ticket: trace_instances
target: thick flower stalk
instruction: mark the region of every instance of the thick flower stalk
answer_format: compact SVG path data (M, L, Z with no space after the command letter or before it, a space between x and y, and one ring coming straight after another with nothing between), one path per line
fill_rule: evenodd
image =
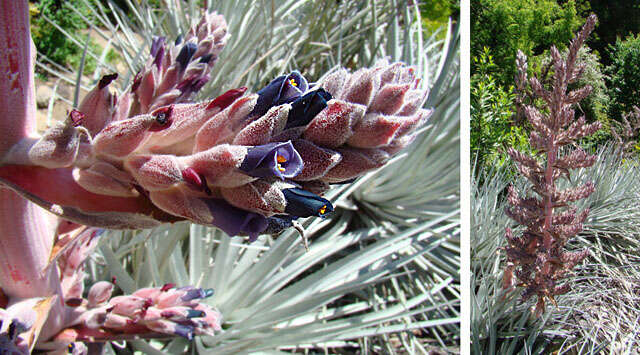
M570 284L562 281L568 272L588 255L588 250L570 251L564 250L567 241L579 233L588 214L588 208L580 212L569 204L585 198L594 191L595 187L591 181L576 187L560 190L556 183L559 178L569 178L570 170L592 166L596 158L579 148L569 151L561 150L562 146L575 144L579 139L594 133L600 128L600 123L586 124L584 116L575 120L574 106L592 92L590 85L567 93L567 87L579 78L583 69L582 65L576 64L578 50L595 26L596 18L592 14L577 36L571 43L567 59L563 60L555 46L551 48L554 72L552 88L547 91L536 77L527 78L526 57L520 51L517 56L520 86L530 85L534 94L546 104L544 111L530 105L523 108L531 127L530 144L537 152L536 156L529 156L511 148L507 151L516 163L519 172L531 182L533 191L537 196L520 196L513 186L509 188L507 199L510 205L506 210L507 215L527 229L520 235L515 235L508 227L505 234L508 244L506 248L507 266L504 275L504 287L509 288L515 285L524 287L523 300L537 295L537 302L533 312L539 317L544 311L546 302L556 303L554 297L570 291Z

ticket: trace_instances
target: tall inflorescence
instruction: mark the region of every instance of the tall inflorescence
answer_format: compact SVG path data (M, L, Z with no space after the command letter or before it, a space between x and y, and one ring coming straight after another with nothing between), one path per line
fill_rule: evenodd
M568 57L564 61L555 46L551 48L554 75L550 89L544 88L536 77L528 78L526 57L519 51L516 62L519 73L516 79L520 88L528 84L534 93L544 104L543 110L527 104L523 109L532 128L529 142L537 154L530 156L511 148L507 152L515 162L519 173L529 180L534 195L520 194L511 186L508 190L506 214L526 229L518 236L508 227L505 234L508 244L506 248L507 264L503 279L505 288L519 286L524 288L522 295L524 301L536 295L537 301L533 312L539 317L544 311L547 301L555 304L554 297L570 291L570 284L563 280L568 272L588 255L588 250L566 251L565 246L568 240L582 231L583 224L588 214L588 209L579 212L571 203L587 197L595 190L593 182L587 182L579 186L565 189L558 189L557 181L562 178L569 179L571 169L588 167L594 164L596 157L579 148L568 151L562 146L573 145L580 139L596 132L601 127L599 122L587 124L584 117L576 119L573 107L591 93L591 87L587 86L568 92L568 86L579 78L583 69L576 61L578 51L596 24L596 15L591 15L582 29L570 44Z

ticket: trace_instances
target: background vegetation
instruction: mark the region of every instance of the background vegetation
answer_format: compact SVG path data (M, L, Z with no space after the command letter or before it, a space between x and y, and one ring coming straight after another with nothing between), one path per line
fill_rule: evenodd
M529 73L540 76L543 80L550 78L549 49L552 44L564 51L573 34L592 11L598 15L599 21L594 34L580 54L580 59L586 66L582 80L576 86L590 85L594 87L593 93L579 104L579 112L585 115L588 122L601 121L605 127L596 138L583 142L586 147L596 148L612 140L611 130L616 129L623 121L622 116L633 111L633 106L640 106L640 95L636 92L640 86L640 73L636 69L640 63L640 40L636 35L640 30L640 22L635 14L640 14L640 5L628 1L548 0L473 0L471 4L471 30L473 34L471 43L471 66L472 138L472 161L478 161L477 168L504 164L503 146L507 142L527 144L522 139L522 133L529 130L518 112L513 100L505 100L507 96L518 94L513 86L515 71L515 53L521 49L530 59ZM488 85L495 89L487 90Z

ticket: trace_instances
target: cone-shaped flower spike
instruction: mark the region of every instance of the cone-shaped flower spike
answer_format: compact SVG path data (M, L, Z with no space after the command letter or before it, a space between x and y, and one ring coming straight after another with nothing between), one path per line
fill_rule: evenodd
M5 154L0 172L0 179L33 201L61 216L82 224L114 228L145 228L164 222L188 219L198 223L217 226L231 235L246 234L253 239L263 232L278 232L276 226L287 226L296 217L324 216L333 210L331 202L319 196L333 183L344 183L380 166L411 141L414 129L426 120L430 112L421 108L426 96L412 70L399 63L378 62L372 69L362 69L352 74L343 69L331 73L310 89L307 79L298 70L276 78L255 94L245 95L246 88L233 89L212 100L196 103L188 102L190 95L201 87L226 40L226 23L220 15L208 14L182 38L169 45L163 37L152 40L148 62L128 89L118 97L108 87L118 76L105 75L66 121L48 131L39 139L25 138Z
M420 90L412 68L380 61L373 69L363 69L353 74L340 70L328 75L310 92L306 79L297 71L278 77L256 94L244 96L245 88L230 90L214 100L196 103L157 102L161 98L150 94L143 98L145 83L136 83L117 99L101 99L113 76L105 77L96 88L96 102L111 102L111 106L92 103L93 112L78 113L59 127L52 129L42 138L12 151L8 160L16 163L0 169L0 177L38 203L50 208L55 204L61 216L81 223L115 228L146 227L162 222L183 219L219 227L231 235L244 234L254 238L263 231L278 232L274 226L290 225L289 220L266 220L275 215L297 217L323 216L333 210L331 203L320 196L330 184L348 181L384 164L391 156L411 141L413 130L427 119L429 111L420 109L427 93ZM154 40L147 73L155 73L157 64L173 63L182 70L193 65L193 58L202 54L193 37L179 47L166 51L163 61L157 61L166 43L160 39ZM72 186L67 189L32 188L34 180L41 182L45 179ZM118 105L132 96L136 96L130 105ZM305 191L303 186L314 186L314 191ZM71 193L74 199L62 195Z

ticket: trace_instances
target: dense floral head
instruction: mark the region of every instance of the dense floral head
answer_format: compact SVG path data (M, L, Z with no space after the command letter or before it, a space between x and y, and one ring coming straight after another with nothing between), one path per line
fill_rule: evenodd
M167 284L160 287L143 288L130 295L112 297L113 284L103 281L92 286L86 299L81 299L69 309L70 325L55 335L49 344L59 348L65 344L69 353L86 354L86 348L82 347L82 342L89 342L132 339L143 337L156 337L179 336L190 340L197 335L207 335L212 336L217 332L221 331L222 317L218 311L203 303L203 300L213 295L213 290L189 286L177 288L172 284Z
M50 130L41 139L16 154L16 160L27 158L31 167L6 166L0 169L0 178L14 188L27 190L32 200L65 217L84 224L116 228L146 228L167 221L186 219L202 224L217 226L230 235L248 235L253 241L261 232L276 233L292 224L295 219L314 216L324 217L334 209L330 202L321 196L331 185L348 182L386 163L390 157L412 141L414 129L426 120L430 112L421 108L427 93L420 89L413 69L398 63L379 62L372 68L350 73L343 69L337 70L310 87L306 78L298 71L279 76L254 94L246 94L246 88L232 89L212 100L197 103L189 102L190 96L208 81L208 74L227 38L224 18L210 13L185 35L172 43L161 37L152 40L148 62L127 90L120 97L111 93L108 86L118 76L106 75L66 120ZM42 182L54 180L69 187L52 189Z

